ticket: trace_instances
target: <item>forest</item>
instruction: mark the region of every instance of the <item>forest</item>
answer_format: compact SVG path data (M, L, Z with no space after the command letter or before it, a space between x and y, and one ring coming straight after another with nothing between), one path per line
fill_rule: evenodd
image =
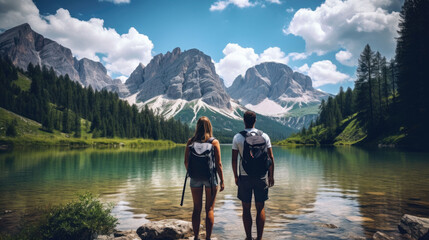
M427 137L429 133L427 126L427 121L429 114L429 99L426 94L429 89L429 82L425 69L429 64L429 47L427 43L429 36L429 21L427 17L429 10L429 2L422 0L405 1L400 14L399 35L397 39L396 56L389 61L377 51L373 51L369 45L365 46L359 58L354 89L348 89L344 92L342 87L336 97L330 97L320 105L320 114L316 122L305 128L299 133L293 135L292 139L298 137L312 139L307 143L332 144L339 140L338 138L344 131L349 123L356 122L361 136L364 143L396 138L398 142L392 142L401 145L428 146ZM358 134L358 130L354 129L354 134Z
M161 139L171 140L178 143L186 142L190 134L190 129L186 124L174 119L166 120L156 115L146 107L140 111L135 104L131 106L125 101L120 99L117 94L105 90L94 91L91 86L84 88L78 83L70 79L68 75L62 76L57 76L52 68L36 66L30 63L26 71L15 67L11 61L3 58L0 62L0 107L41 123L44 131L51 133L54 129L72 135L76 138L80 138L82 124L86 124L93 138L105 137L110 138L143 138L156 140ZM13 136L16 132L13 121L8 125L7 134ZM22 78L30 79L31 83L28 89L22 86Z

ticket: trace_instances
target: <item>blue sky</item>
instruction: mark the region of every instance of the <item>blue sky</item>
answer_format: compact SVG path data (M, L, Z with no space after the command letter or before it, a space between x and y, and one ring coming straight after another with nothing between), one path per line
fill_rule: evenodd
M402 0L273 0L155 0L112 0L108 1L88 0L67 1L63 0L17 0L12 3L0 3L0 29L6 29L24 22L29 22L33 29L71 49L78 58L85 57L103 62L111 76L125 79L140 61L147 64L154 55L167 52L179 46L182 50L196 48L211 56L214 61L218 74L225 79L226 84L230 85L237 74L244 74L246 69L264 61L275 61L285 63L295 70L305 73L312 77L315 87L331 93L336 93L340 86L353 86L357 59L366 42L389 58L394 54L396 30Z

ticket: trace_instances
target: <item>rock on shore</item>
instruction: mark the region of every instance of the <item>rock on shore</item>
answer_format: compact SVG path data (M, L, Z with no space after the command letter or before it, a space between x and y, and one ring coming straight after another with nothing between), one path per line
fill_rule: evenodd
M151 222L144 224L136 230L139 237L143 240L168 240L181 239L189 237L193 234L192 223L185 221L173 219L167 219L159 221Z
M405 214L401 219L401 221L398 227L400 232L403 234L408 234L410 235L412 239L421 240L429 240L429 218L423 218Z
M98 235L95 240L162 240L180 240L193 239L192 223L190 222L174 219L167 219L159 221L155 221L144 224L136 230L122 231L118 231L113 234L109 235Z
M429 240L429 218L423 218L406 214L401 218L399 226L398 224L399 233L387 234L379 231L374 234L373 237L374 240L405 240L403 239L412 240Z

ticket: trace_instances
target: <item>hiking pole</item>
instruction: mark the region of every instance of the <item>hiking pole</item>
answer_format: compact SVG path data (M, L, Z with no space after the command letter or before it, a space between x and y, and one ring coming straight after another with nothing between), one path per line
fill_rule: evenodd
M183 206L184 197L186 186L188 176L188 172L187 171L185 178L183 189L182 194L180 206Z

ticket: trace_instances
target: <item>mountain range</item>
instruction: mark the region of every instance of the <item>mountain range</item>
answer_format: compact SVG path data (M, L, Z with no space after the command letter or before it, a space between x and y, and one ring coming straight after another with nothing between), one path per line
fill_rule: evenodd
M68 74L71 79L80 83L85 87L91 86L97 90L105 90L117 92L120 97L141 108L147 105L156 113L166 118L174 117L193 126L198 118L205 115L210 118L215 129L231 133L239 131L243 127L242 114L248 109L254 110L258 115L258 123L267 133L276 136L273 138L283 138L306 125L317 116L320 100L326 98L330 95L313 88L311 78L293 70L285 64L270 62L262 63L247 70L244 76L238 76L229 88L225 87L223 80L217 75L212 59L198 49L191 49L186 51L176 48L171 52L155 55L147 65L139 64L124 83L107 75L107 71L103 64L84 58L79 60L73 55L71 50L33 31L29 24L24 24L3 32L0 36L0 56L8 56L16 66L26 69L29 63L43 65L53 68L58 75Z
M102 63L93 61L89 59L85 58L79 60L74 57L71 50L50 39L46 38L32 30L29 24L26 23L10 29L4 32L0 36L0 55L9 57L12 61L14 65L26 70L29 64L52 67L58 75L68 75L72 80L80 82L83 86L87 87L91 85L95 89L100 90L110 85L114 85L118 82L113 81L107 74L107 70Z

